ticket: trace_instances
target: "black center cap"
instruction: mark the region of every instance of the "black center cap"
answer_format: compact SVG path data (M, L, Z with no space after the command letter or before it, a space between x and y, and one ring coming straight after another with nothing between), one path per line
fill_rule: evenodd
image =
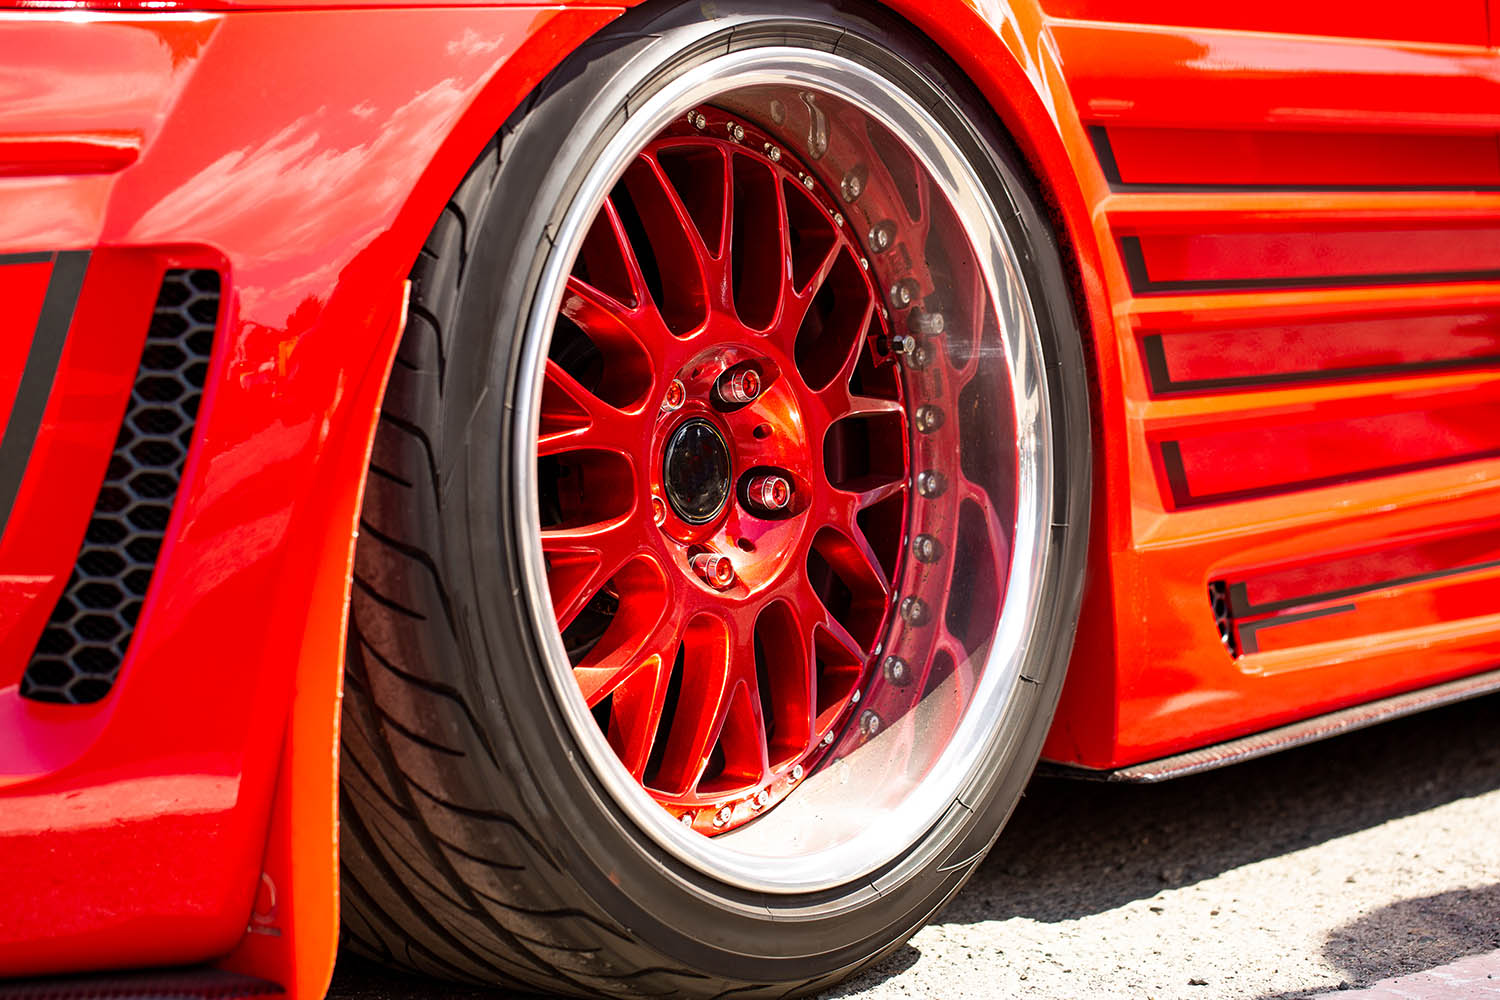
M709 521L723 509L730 495L730 459L727 444L716 428L706 420L694 419L686 422L673 433L667 444L664 458L663 475L667 498L673 509L684 521L697 524Z

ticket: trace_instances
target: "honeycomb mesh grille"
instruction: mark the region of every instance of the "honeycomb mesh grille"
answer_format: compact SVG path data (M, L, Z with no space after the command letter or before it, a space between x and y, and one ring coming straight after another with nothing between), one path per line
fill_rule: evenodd
M206 377L220 300L220 276L213 270L170 270L163 279L134 387L73 573L48 622L22 680L21 695L35 700L76 704L94 703L108 695L126 654L161 548L182 474Z
M1209 584L1208 593L1211 608L1214 615L1222 644L1231 657L1238 658L1240 654L1234 631L1234 625L1227 592L1227 584L1223 581L1215 581Z

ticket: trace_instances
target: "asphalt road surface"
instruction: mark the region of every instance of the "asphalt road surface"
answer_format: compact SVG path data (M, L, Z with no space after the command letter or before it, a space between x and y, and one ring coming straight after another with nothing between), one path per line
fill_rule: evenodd
M1157 786L1119 786L1037 779L977 875L936 920L883 963L825 996L832 998L1026 998L1030 1000L1110 998L1287 1000L1326 992L1377 987L1365 996L1462 997L1500 995L1500 699L1493 696L1222 770ZM476 1000L496 994L422 983L346 960L335 974L332 1000ZM1447 969L1464 970L1465 987Z

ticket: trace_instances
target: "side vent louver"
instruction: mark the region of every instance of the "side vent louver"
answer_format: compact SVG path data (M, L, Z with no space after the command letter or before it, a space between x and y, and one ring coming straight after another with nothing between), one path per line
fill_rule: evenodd
M99 701L109 693L128 649L151 580L177 494L207 373L220 299L220 277L214 270L168 270L163 280L137 376L110 462L73 572L22 678L21 695L40 701L81 704Z
M1214 581L1209 584L1208 593L1210 605L1215 618L1222 644L1231 657L1238 658L1240 653L1234 630L1234 624L1227 591L1227 584L1223 581Z

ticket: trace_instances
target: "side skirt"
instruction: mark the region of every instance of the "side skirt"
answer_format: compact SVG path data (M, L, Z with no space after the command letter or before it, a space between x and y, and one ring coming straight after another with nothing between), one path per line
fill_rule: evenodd
M1148 784L1194 774L1253 759L1364 728L1371 725L1500 691L1500 668L1464 678L1365 703L1247 736L1172 756L1112 770L1098 770L1043 761L1037 768L1037 775L1097 781Z

